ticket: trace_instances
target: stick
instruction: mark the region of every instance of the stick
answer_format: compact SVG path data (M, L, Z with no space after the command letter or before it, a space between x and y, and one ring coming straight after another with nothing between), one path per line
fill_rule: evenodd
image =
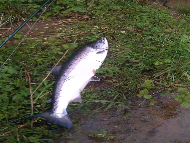
M48 76L49 78L49 76L54 69L65 56L67 54L68 50L64 53L64 54L55 65L47 75L43 80L33 92L31 95L32 97L34 94L39 88L42 84L47 78ZM38 97L37 96L37 98L38 98Z

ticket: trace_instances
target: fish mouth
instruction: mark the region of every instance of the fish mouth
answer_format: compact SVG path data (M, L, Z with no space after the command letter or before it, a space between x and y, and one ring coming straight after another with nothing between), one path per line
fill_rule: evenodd
M101 43L106 44L104 45L108 45L108 41L107 40L105 37L101 37L100 39Z
M104 48L104 47L100 49L97 49L97 53L95 54L103 54L103 53L108 51L108 47Z
M99 51L95 54L102 54L106 51L108 51L106 49L104 50Z
M103 51L108 50L108 42L106 38L102 37L100 38L96 41L91 43L89 46L92 47L92 48L97 50L99 52L97 53L102 53Z

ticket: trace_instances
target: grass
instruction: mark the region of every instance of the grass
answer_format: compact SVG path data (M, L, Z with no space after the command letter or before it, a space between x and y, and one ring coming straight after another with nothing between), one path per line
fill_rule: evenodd
M189 4L185 6L182 6L182 7L178 9L178 13L188 15L190 15L190 5Z
M61 16L72 16L73 13L78 15L78 20L67 25L65 29L61 30L55 29L52 31L56 34L49 36L47 35L46 39L38 37L38 41L28 38L25 41L1 70L0 79L0 101L1 139L5 142L45 142L55 136L59 135L58 129L60 128L55 125L50 126L58 130L52 130L48 124L40 120L34 124L34 128L31 129L29 120L16 118L26 116L31 114L31 91L34 91L47 75L47 69L54 65L69 48L69 50L63 62L74 52L76 47L80 47L84 45L89 41L93 41L100 37L107 37L109 44L109 54L103 65L96 73L101 79L101 83L92 83L93 88L89 87L83 91L83 100L85 105L89 102L102 102L105 106L105 111L112 107L121 108L127 108L128 104L128 97L134 97L139 96L149 100L152 105L155 101L149 92L162 90L172 92L177 92L180 94L174 98L182 103L185 107L189 107L189 90L190 68L189 64L190 58L189 42L190 38L190 27L188 23L188 16L185 16L179 21L172 17L168 11L142 6L135 2L131 2L115 1L109 2L105 0L99 1L93 0L87 3L80 1L73 3L69 1L62 3L58 1L53 14L59 12ZM51 74L35 93L32 97L34 104L34 113L42 112L50 107L46 100L51 96L51 92L53 88L54 78ZM0 63L3 63L16 46L5 46L0 49ZM18 33L16 41L23 36ZM15 118L21 122L16 123ZM60 7L64 4L65 7Z
M100 130L102 131L98 131L94 132L96 131L91 132L88 136L90 137L88 138L95 138L96 140L103 141L114 140L115 137L107 131L105 130Z

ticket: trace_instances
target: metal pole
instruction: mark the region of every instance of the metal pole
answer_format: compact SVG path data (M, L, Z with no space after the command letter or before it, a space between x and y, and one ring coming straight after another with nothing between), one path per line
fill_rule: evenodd
M0 46L0 48L10 39L23 27L26 23L40 11L49 1L50 0L47 0L44 4L31 15L23 24L19 27L10 35L9 36Z

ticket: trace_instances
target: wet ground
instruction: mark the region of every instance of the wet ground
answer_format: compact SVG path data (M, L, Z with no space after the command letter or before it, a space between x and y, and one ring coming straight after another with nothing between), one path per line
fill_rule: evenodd
M116 143L114 142L123 143L190 143L190 109L185 109L180 107L180 103L174 100L171 95L166 95L162 96L156 93L156 102L154 106L149 105L149 102L138 99L134 100L132 104L131 109L125 111L121 110L112 109L106 112L102 110L94 114L87 119L80 120L78 129L71 132L69 138L61 137L55 139L53 143L89 143L97 143L101 142L106 143ZM77 114L74 116L78 116Z

